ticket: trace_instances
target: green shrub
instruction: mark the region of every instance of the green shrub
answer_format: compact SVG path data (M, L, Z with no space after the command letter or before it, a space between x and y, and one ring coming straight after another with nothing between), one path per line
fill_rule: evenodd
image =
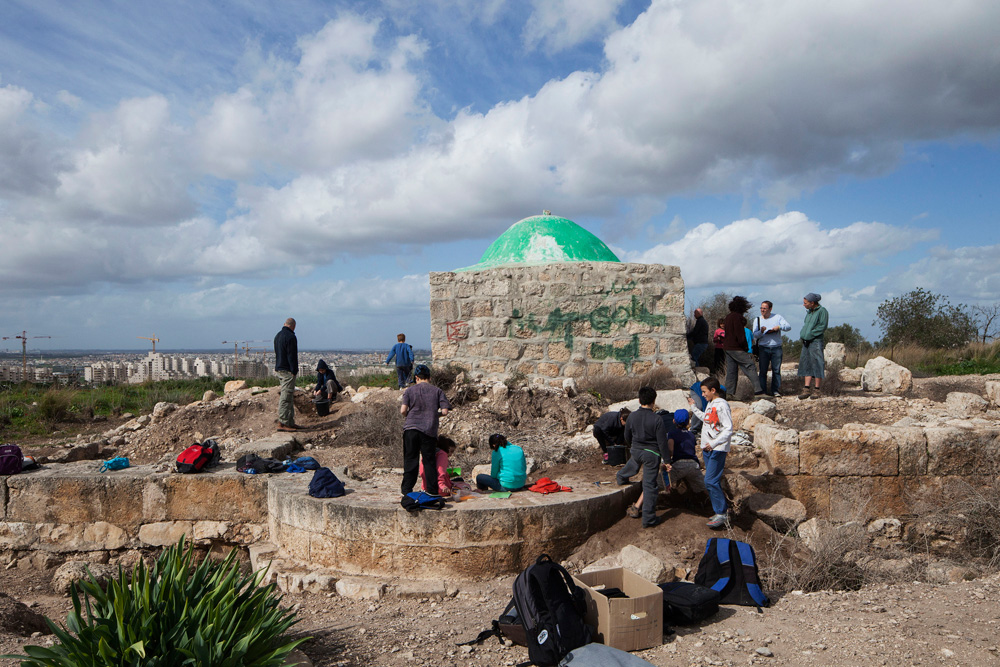
M40 419L51 424L67 420L70 415L70 409L72 401L72 391L56 389L52 388L45 392L38 400L38 414Z
M233 550L223 562L206 558L198 566L192 568L193 546L186 548L183 540L161 554L151 569L139 562L128 577L120 567L118 579L108 583L106 591L92 578L76 585L72 591L73 611L68 614L65 629L46 619L58 642L50 647L24 646L25 655L0 657L22 659L22 666L55 666L142 665L147 667L174 665L279 667L291 651L309 638L290 640L285 634L297 620L294 612L280 607L274 584L259 587L260 575L242 575Z

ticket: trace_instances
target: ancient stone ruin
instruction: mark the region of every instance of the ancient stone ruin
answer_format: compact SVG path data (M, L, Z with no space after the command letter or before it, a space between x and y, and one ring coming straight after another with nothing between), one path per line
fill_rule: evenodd
M667 367L683 382L693 382L685 338L684 285L678 266L623 263L597 238L568 219L545 215L526 218L513 225L491 245L478 265L454 271L430 273L431 338L434 362L454 364L499 380L520 373L531 381L558 384L561 378L595 375L640 375L659 365Z

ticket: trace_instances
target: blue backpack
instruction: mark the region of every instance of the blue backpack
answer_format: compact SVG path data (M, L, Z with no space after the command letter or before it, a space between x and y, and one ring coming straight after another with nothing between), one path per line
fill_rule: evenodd
M408 511L414 511L426 509L433 509L440 510L445 508L445 500L440 496L430 494L423 491L414 491L403 496L401 500L401 506Z
M722 538L710 538L695 577L695 584L716 590L720 595L719 604L733 604L760 608L769 606L770 602L762 589L754 551L751 545L744 542Z
M343 496L347 493L343 482L337 478L335 474L328 468L323 467L316 470L312 479L309 485L309 495L318 498L334 498Z

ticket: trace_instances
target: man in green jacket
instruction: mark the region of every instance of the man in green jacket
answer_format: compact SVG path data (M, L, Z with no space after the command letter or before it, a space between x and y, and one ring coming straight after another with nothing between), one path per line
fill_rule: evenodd
M798 373L798 377L804 377L804 386L803 393L798 396L798 399L819 398L821 394L820 389L820 384L824 374L825 363L824 356L824 334L828 326L828 311L820 305L821 295L814 293L808 293L803 299L803 304L807 311L804 323L800 333L802 344ZM810 386L815 379L815 387Z

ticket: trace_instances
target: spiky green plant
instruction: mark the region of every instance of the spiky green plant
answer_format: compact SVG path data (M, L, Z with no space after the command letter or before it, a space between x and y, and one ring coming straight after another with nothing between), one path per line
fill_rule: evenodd
M92 576L72 589L73 611L68 614L64 629L46 619L58 642L50 647L24 646L25 655L0 656L21 659L21 666L95 667L100 666L160 667L190 665L205 667L280 667L289 653L309 638L289 639L285 634L297 621L295 613L280 606L274 584L259 586L262 573L241 574L235 548L222 562L207 558L193 567L193 545L186 548L184 539L162 553L151 569L140 561L132 570L130 579L121 567L117 578L103 588Z

